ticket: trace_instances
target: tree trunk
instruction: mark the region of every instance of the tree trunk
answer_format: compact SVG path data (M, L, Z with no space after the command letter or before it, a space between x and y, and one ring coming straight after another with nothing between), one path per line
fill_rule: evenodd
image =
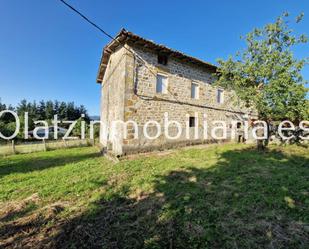
M257 150L260 151L264 151L265 150L265 146L264 141L265 140L259 139L257 141Z
M268 146L270 139L271 133L270 126L269 122L265 121L267 122L267 137L264 141L264 149Z
M264 151L268 145L270 136L269 127L268 121L267 123L267 138L265 139L257 139L257 150L260 151ZM266 134L264 134L264 130L262 129L258 129L257 131L257 135L258 137L262 137ZM263 119L258 119L261 120Z

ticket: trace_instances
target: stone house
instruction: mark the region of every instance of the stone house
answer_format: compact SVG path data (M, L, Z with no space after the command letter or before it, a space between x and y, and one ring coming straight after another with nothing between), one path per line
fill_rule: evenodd
M188 145L214 142L209 131L213 125L210 121L215 120L226 121L229 125L233 120L240 121L248 120L253 116L252 112L241 104L234 93L212 86L215 80L216 66L143 38L123 29L104 49L96 82L101 83L101 122L106 125L103 132L101 127L100 143L114 154L119 155ZM177 139L171 139L163 134L158 135L158 126L152 121L154 120L164 127L164 117L168 113L168 120L175 120L185 127ZM118 120L125 122L130 121L136 122L137 126L127 122L127 134L124 134L123 129L117 126L116 134L110 135L112 122ZM241 126L237 124L236 130L237 134L235 139L240 140L242 135ZM170 125L167 131L174 135L179 131L176 126ZM146 131L157 139L148 139L143 133L144 126L148 123ZM207 120L207 131L205 132L205 120ZM227 141L232 138L230 130Z

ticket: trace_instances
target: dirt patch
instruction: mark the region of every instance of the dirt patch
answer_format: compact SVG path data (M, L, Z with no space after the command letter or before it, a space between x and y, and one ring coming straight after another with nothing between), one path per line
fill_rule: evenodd
M32 210L38 204L40 200L39 195L36 193L21 201L16 201L7 203L1 206L0 207L0 222L4 222L13 219L16 217L24 215Z
M46 206L29 214L19 217L12 221L0 222L0 248L51 248L50 239L55 231L50 224L57 223L58 220L57 215L63 211L69 204L57 202L51 205ZM36 196L32 196L20 202L19 204L15 203L15 205L10 204L4 213L6 218L16 212L23 213L23 209L27 208L27 203L31 202L32 203L40 200Z
M108 179L107 184L107 185L111 187L115 187L120 185L124 183L123 182L127 179L128 175L127 173L117 173L119 174L114 174Z

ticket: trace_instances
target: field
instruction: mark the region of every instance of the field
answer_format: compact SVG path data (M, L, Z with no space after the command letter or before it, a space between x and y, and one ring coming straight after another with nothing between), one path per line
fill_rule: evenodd
M12 145L12 141L10 141L6 144L0 144L0 156L5 156L15 154L20 154L36 152L50 150L64 148L78 147L83 146L87 146L94 142L93 141L81 139L74 139L72 140L48 140L44 142L45 141L25 142L20 142L16 144Z
M127 158L115 164L102 157L95 147L75 148L0 157L0 248L6 248L229 248L309 248L309 148L295 146L271 147L266 152L260 153L248 145L239 145L227 144L183 149Z

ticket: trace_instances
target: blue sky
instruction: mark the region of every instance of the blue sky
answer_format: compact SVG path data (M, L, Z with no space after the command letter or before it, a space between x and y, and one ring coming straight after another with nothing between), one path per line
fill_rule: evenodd
M69 101L73 101L77 104L84 104L92 115L99 114L100 92L100 86L95 82L102 49L109 39L85 22L57 0L0 0L0 97L2 102L16 105L21 99L36 100L46 99ZM240 35L246 34L255 27L259 27L272 21L284 11L289 11L293 18L301 12L305 12L305 17L303 22L293 27L297 33L304 33L309 35L309 1L286 0L282 1L275 0L245 1L204 1L138 1L66 0L91 18L113 36L123 27L135 33L144 37L212 63L216 63L216 58L224 58L242 48L244 44L240 39ZM295 49L295 56L300 57L309 56L309 43ZM309 81L309 65L303 71L304 77Z

